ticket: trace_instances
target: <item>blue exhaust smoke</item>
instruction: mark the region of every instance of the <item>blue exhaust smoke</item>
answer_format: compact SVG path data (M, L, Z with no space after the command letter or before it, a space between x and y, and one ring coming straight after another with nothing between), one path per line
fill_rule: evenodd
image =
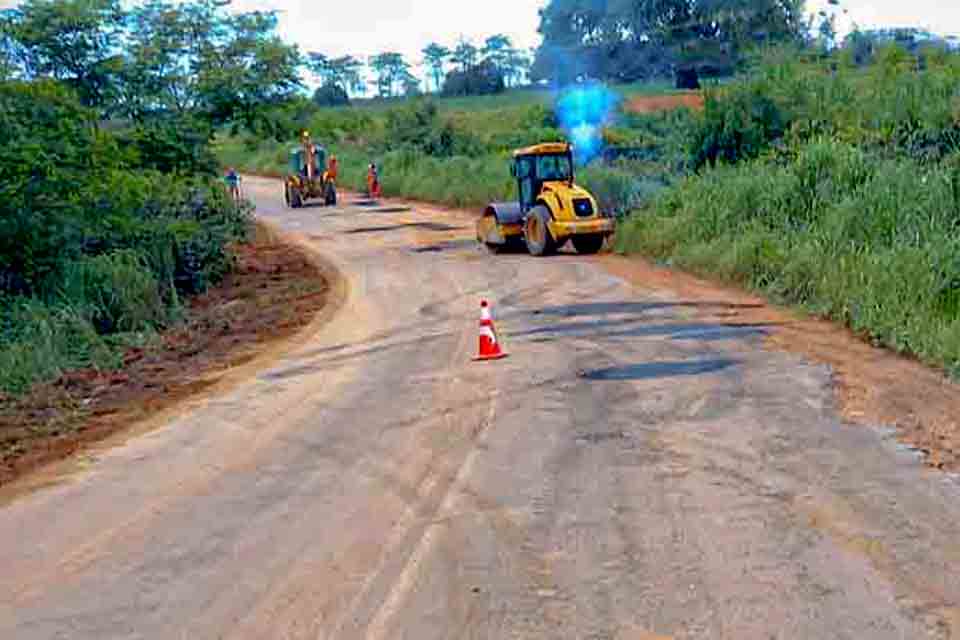
M589 84L570 88L563 91L557 101L556 111L559 123L573 144L576 162L581 165L589 163L603 151L603 129L613 118L620 97L602 84Z

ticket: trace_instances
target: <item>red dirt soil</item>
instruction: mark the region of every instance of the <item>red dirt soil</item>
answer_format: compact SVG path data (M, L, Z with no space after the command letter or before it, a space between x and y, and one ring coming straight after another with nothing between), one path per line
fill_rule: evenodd
M704 108L704 99L702 94L697 92L656 96L641 96L633 98L626 103L626 110L633 113L646 114L672 110L683 107L687 107L698 111Z
M304 249L278 240L268 229L259 226L255 242L235 248L238 268L218 287L191 300L185 321L162 335L161 345L147 350L131 349L126 353L122 369L113 373L84 370L69 372L56 381L36 386L28 395L18 398L0 396L0 487L36 468L67 457L130 426L147 417L171 408L217 383L227 371L257 358L265 349L287 339L312 322L328 301L331 290L330 279Z

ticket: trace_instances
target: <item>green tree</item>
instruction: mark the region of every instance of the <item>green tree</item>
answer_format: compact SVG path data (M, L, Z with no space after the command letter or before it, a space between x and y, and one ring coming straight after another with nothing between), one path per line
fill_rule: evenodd
M306 55L305 64L308 71L321 85L327 85L330 81L332 76L331 61L327 55L317 52L308 52Z
M361 82L361 76L360 72L363 66L363 62L352 56L348 55L335 58L329 61L330 74L332 78L333 83L348 92L352 91L356 91Z
M480 56L480 52L478 48L468 41L460 41L451 55L451 59L455 64L459 66L459 70L464 73L468 72L471 68L476 66Z
M540 31L543 41L534 64L534 76L563 82L592 77L627 81L668 74L680 67L711 68L731 72L743 52L754 45L802 39L806 28L804 0L624 0L605 2L589 0L551 0L540 14Z
M451 54L449 49L436 43L432 43L422 50L424 57L424 63L427 68L429 76L433 81L435 91L440 91L445 71L444 67Z
M491 63L493 67L500 71L502 75L506 76L509 57L513 49L513 45L511 39L507 36L503 34L498 34L487 38L481 51L483 59Z
M377 77L378 96L385 98L396 95L397 89L402 87L403 81L409 73L409 65L400 53L394 52L386 52L373 56L370 60L370 65Z
M16 8L6 11L3 18L2 29L10 42L11 56L26 78L46 77L65 82L75 89L84 105L101 108L110 102L122 61L118 47L124 16L119 0L25 0Z
M324 86L336 86L344 92L357 91L362 80L360 72L363 66L361 61L350 55L332 58L317 52L311 52L307 54L306 65L309 72Z
M302 86L299 74L302 58L297 48L286 44L276 33L277 18L274 12L253 12L225 17L225 39L206 50L200 58L199 98L202 112L216 125L232 122L240 123L252 131L276 134L271 128L271 112L298 94Z
M13 53L13 43L0 29L0 82L12 79L16 73L16 65Z
M123 116L140 123L152 118L197 117L214 126L235 121L253 129L271 128L269 111L295 95L300 86L299 71L302 61L298 50L284 43L276 34L276 15L270 12L232 13L218 0L148 0L125 13L119 0L27 0L17 8L6 12L0 25L20 74L29 79L52 78L73 87L84 105L97 108L102 117Z
M529 73L530 70L531 60L522 50L512 48L508 50L502 69L506 86L518 86Z
M422 95L421 82L418 78L411 73L407 72L403 76L401 80L404 96L409 97L416 97Z

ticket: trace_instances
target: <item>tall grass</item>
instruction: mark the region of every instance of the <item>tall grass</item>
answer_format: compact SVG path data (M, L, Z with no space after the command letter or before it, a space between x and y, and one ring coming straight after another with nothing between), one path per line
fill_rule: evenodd
M880 159L846 143L823 139L803 145L795 161L785 165L769 160L707 171L662 194L650 207L630 218L618 235L618 249L658 257L684 269L746 285L779 300L836 320L886 346L960 374L960 241L955 233L960 223L960 170L957 165L925 166L912 159Z

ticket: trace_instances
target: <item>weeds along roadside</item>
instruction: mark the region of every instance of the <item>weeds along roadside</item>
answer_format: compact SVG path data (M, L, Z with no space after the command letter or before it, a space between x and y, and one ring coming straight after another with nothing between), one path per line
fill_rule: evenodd
M708 96L705 113L687 133L690 166L698 170L633 215L619 231L618 250L644 254L683 269L741 284L777 300L843 323L871 341L944 369L954 377L960 375L960 174L960 56L937 50L919 58L894 45L880 50L872 64L858 67L842 56L809 60L794 56L774 56L722 92Z
M244 240L252 230L249 210L235 206L212 173L217 161L153 132L131 127L121 132L104 132L70 92L48 82L21 83L10 82L0 85L0 127L10 136L0 153L0 215L4 228L0 249L0 393L18 395L37 382L53 379L68 370L87 367L111 369L120 365L125 347L144 345L178 318L183 297L203 291L221 279L232 266L231 244ZM56 149L54 161L43 151ZM176 125L181 132L190 125L186 122Z

